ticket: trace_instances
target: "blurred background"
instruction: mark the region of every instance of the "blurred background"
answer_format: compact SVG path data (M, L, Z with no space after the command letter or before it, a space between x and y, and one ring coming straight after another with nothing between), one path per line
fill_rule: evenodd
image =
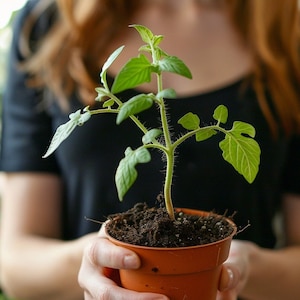
M13 18L17 11L24 5L27 0L0 0L0 113L1 111L1 106L3 93L5 85L6 77L6 67L7 57L12 36L12 30L11 26L12 24ZM0 288L0 300L9 300L1 292L1 285Z
M0 3L0 101L1 101L5 84L6 72L6 63L7 59L6 58L10 44L11 39L12 35L12 30L11 26L13 18L16 12L25 4L26 0L1 0Z

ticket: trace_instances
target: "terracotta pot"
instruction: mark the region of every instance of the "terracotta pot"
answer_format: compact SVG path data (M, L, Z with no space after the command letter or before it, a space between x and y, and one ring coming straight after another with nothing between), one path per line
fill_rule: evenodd
M175 248L159 248L142 246L138 246L122 242L110 237L108 238L115 244L129 249L137 253L141 259L142 263L141 267L137 270L120 270L120 277L122 286L128 289L143 292L152 292L166 295L173 300L216 300L217 290L222 264L228 257L232 237L236 234L236 225L230 220L227 221L232 224L234 229L233 233L228 237L224 239L210 244L204 245ZM189 209L179 209L187 214L206 215L210 213L201 211Z

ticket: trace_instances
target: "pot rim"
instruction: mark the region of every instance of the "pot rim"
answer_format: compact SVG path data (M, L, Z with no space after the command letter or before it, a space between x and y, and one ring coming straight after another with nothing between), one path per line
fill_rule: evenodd
M110 235L107 231L106 226L110 221L109 221L104 224L105 226L105 232L108 238L121 246L123 246L121 245L133 247L137 249L150 249L154 251L156 250L159 251L180 251L188 249L198 248L202 248L210 246L216 246L224 242L229 239L231 239L236 235L237 231L237 227L235 223L229 218L223 216L230 225L232 226L233 230L231 234L226 237L214 242L210 243L191 246L181 247L156 247L137 245L121 241L116 239ZM190 212L194 211L209 216L209 215L222 216L222 215L212 212L211 212L200 210L189 208L175 208L176 211L190 211Z

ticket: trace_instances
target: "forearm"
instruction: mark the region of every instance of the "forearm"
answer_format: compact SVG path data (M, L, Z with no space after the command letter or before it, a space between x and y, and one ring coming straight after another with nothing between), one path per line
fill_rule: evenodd
M252 245L250 245L251 248L250 253L249 260L250 269L247 283L241 294L242 299L253 300L266 300L264 299L281 300L283 299L288 300L300 299L300 287L299 283L300 273L300 247L296 246L279 250L272 250L262 249Z
M85 238L71 242L65 242L37 237L20 238L2 249L2 283L4 288L9 295L15 298L25 300L58 300L83 300L83 294L77 282L77 276L80 265L83 248L86 243Z

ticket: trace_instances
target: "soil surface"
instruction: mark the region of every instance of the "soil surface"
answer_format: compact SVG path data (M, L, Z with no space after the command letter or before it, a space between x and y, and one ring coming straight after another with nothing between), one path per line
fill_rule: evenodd
M131 209L125 212L108 216L111 222L107 223L107 232L113 237L118 240L132 244L144 246L157 247L184 247L204 244L220 240L230 235L234 230L231 224L226 220L225 216L220 216L212 213L207 216L186 215L182 212L175 212L175 222L170 219L165 208L159 207L153 207L149 208L145 203L138 203Z

